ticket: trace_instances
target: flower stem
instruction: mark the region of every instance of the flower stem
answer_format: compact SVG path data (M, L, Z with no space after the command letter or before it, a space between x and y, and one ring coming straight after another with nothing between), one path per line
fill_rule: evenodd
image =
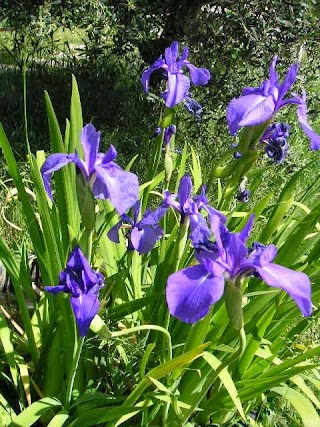
M85 338L86 337L79 337L77 341L76 339L73 358L70 374L68 380L65 405L68 408L71 402L72 396L73 387L79 363L80 357L84 342Z

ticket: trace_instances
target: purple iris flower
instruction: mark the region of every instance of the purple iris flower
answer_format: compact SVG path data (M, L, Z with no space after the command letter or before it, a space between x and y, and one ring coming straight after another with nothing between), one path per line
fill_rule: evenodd
M189 70L192 83L198 86L207 84L210 78L210 74L208 70L204 68L198 68L191 64L187 59L190 51L185 47L180 58L178 58L179 48L179 43L175 40L171 45L171 46L165 49L165 58L163 59L162 55L147 69L143 73L141 79L142 84L146 93L148 93L150 77L154 71L161 68L166 71L168 81L167 90L161 95L165 100L165 105L170 108L172 108L183 100L186 96L190 87L190 81L188 77L183 74L183 67L187 67Z
M169 126L165 128L164 133L164 141L166 146L170 146L170 142L172 137L176 132L176 126L174 125L169 125Z
M120 215L126 212L138 200L139 185L137 176L135 174L125 171L114 162L117 156L117 152L113 145L110 146L106 154L98 152L100 141L100 134L92 124L88 124L82 129L81 136L81 142L84 154L84 161L79 157L77 153L72 154L58 153L54 153L48 157L41 168L41 172L45 188L51 200L53 200L50 182L53 173L69 163L74 163L82 173L89 185L95 197L99 199L109 199Z
M139 200L133 207L133 219L126 215L122 215L119 222L109 230L108 235L109 239L115 243L119 243L119 231L124 222L131 226L128 236L128 250L135 250L141 254L143 254L151 251L157 242L163 235L163 231L158 223L165 214L169 207L163 204L158 208L153 211L147 210L144 214L142 219L138 221L141 206Z
M71 294L70 302L76 319L80 336L83 337L87 334L91 321L98 312L100 304L98 297L99 292L104 283L104 278L102 274L92 269L88 261L78 246L70 253L65 269L59 274L59 285L55 286L46 286L45 290L53 294L63 292Z
M304 316L310 315L312 310L310 281L306 274L272 263L278 251L274 245L266 245L256 244L249 250L245 244L253 225L253 215L248 222L240 233L231 233L224 225L220 229L220 238L215 243L207 242L207 248L201 249L196 254L199 264L184 269L169 276L167 284L166 297L170 313L174 316L187 323L193 323L204 317L208 313L211 306L223 297L225 280L229 281L236 286L241 278L257 275L269 286L280 288L288 293L293 299Z
M316 150L320 149L320 136L312 129L307 121L307 115L306 94L304 91L301 98L294 93L291 98L284 98L296 80L298 71L298 63L293 64L289 69L282 83L279 83L278 76L276 70L277 56L275 56L270 66L269 74L269 78L263 82L261 86L257 88L249 87L244 89L241 97L233 99L228 106L227 111L227 118L230 134L235 135L240 127L255 126L266 122L272 118L283 106L290 104L294 104L298 106L297 112L298 120L303 130L310 140L310 146L311 150Z
M182 223L184 222L186 217L188 217L190 221L190 233L189 237L191 240L194 248L199 247L212 236L212 229L215 236L218 232L220 226L226 222L226 217L221 212L210 206L206 194L206 187L202 186L200 194L191 197L192 189L192 181L190 175L186 174L180 180L177 195L171 194L168 190L164 194L164 204L172 207L180 213ZM202 210L207 212L211 230L208 226L206 220L200 212Z

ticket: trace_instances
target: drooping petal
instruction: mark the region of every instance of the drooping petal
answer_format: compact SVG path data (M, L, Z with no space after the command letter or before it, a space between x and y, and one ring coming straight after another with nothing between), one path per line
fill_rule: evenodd
M96 314L98 313L100 304L98 299L96 295L88 293L89 294L82 294L78 297L72 297L70 300L71 304L76 320L80 336L82 337L86 336L90 326L91 322Z
M83 148L84 156L88 171L89 176L94 170L94 166L96 162L100 141L100 132L96 131L95 127L91 124L87 124L81 131L81 143Z
M302 97L301 102L298 106L297 114L299 123L303 130L310 140L310 146L311 150L319 150L320 148L320 135L315 132L311 127L307 120L307 113L306 94L304 91Z
M233 99L228 106L227 111L227 118L230 134L235 135L241 126L255 126L265 122L271 118L275 109L275 102L273 96L266 96L252 94Z
M223 277L216 277L211 274L201 265L197 265L185 269L172 274L168 279L166 293L166 297L170 313L174 316L187 323L194 323L204 317L209 312L210 306L216 302L222 297L224 289L224 281Z
M119 166L114 163L110 163L107 165L96 165L95 169L97 176L96 180L92 188L95 197L104 199L108 197L120 215L124 214L127 210L135 204L138 199L139 185L137 176L133 173L122 170Z
M192 83L198 86L206 85L210 79L211 77L210 73L207 69L195 67L194 65L187 61L185 61L183 65L187 66L190 72L190 76Z
M163 231L160 226L151 226L140 229L138 227L134 227L131 232L131 242L135 250L142 254L149 252L152 250L156 243L163 235Z
M107 235L110 240L115 243L120 243L119 236L119 231L122 225L122 221L120 221L112 227L111 228L108 232Z
M271 263L255 268L261 277L269 286L281 288L289 294L289 295L295 302L304 316L308 316L312 313L311 292L311 286L310 281L307 275L301 272L295 271L279 265Z
M86 167L82 160L75 154L54 153L48 157L44 163L41 168L41 172L44 185L47 193L50 199L53 200L51 185L50 181L53 173L69 163L74 163L78 167L79 167L83 174L87 177L88 175Z
M69 286L63 285L57 285L55 286L45 286L45 290L50 293L55 294L62 292L68 293L71 292L68 287Z
M173 74L168 71L168 91L166 95L165 104L168 108L172 108L176 105L180 103L185 97L190 87L190 80L184 74L178 73Z
M149 87L149 83L151 74L156 70L160 68L164 68L165 66L165 61L162 57L162 55L160 55L160 56L149 68L144 71L141 78L141 82L146 93L148 93Z
M295 82L297 77L299 65L297 62L289 67L289 69L286 75L284 80L280 86L279 89L278 97L278 101L276 107L276 111L278 108L278 104L284 97L290 89Z

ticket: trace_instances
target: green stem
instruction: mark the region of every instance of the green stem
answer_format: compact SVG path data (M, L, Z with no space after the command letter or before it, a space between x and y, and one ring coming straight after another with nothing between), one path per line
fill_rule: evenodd
M29 141L28 134L28 129L27 108L27 95L26 74L27 67L26 60L26 56L24 53L23 64L22 72L23 88L23 106L24 118L24 122L25 140L29 156L31 153Z
M80 357L84 342L85 338L86 337L79 337L77 341L76 339L72 364L67 386L65 407L66 406L68 408L71 402L72 396L73 387L79 363Z
M153 152L153 158L147 177L150 182L157 174L158 169L160 161L163 144L164 138L164 132L165 128L172 124L174 117L175 112L174 108L165 108L163 118L160 125L162 129L160 136L156 138L155 145ZM144 191L143 196L142 211L145 211L148 202L150 187L149 185Z
M186 216L183 223L181 224L179 232L178 241L178 246L176 254L176 260L175 264L174 271L178 271L180 266L180 262L185 251L188 235L189 226L190 222L190 217Z

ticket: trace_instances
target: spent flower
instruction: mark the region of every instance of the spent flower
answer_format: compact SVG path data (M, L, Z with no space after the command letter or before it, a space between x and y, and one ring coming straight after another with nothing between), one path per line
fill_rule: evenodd
M274 162L278 164L282 163L287 154L289 146L288 141L290 126L286 123L274 123L269 126L264 134L260 140L261 143L264 144L264 149L268 157L274 160Z

